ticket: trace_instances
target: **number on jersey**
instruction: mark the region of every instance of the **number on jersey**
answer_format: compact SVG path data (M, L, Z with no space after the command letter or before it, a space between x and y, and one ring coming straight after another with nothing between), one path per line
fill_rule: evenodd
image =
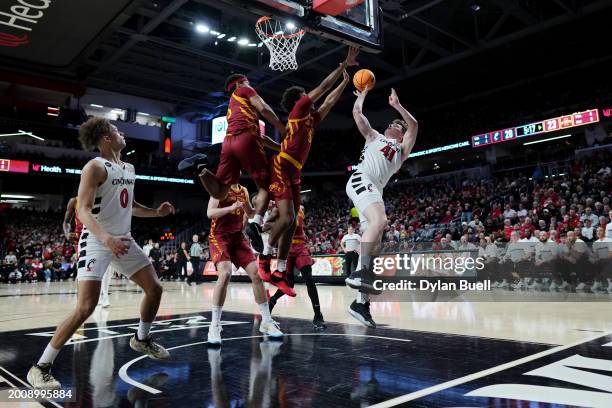
M395 151L390 145L386 145L380 150L383 154L386 159L391 162L393 159L396 152Z
M120 196L120 204L122 208L126 208L128 204L129 195L128 190L129 189L125 188L121 191Z

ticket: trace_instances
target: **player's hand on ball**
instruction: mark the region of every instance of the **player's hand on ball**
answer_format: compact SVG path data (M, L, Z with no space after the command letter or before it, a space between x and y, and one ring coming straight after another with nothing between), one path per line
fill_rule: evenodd
M164 217L170 214L174 214L175 210L173 206L170 202L164 202L157 208L156 212L158 216L163 217Z
M118 258L128 253L130 245L131 245L132 237L128 236L111 236L109 235L107 239L105 239L103 243L111 250L114 255Z
M399 106L400 104L400 102L395 90L393 89L395 88L391 88L391 93L389 97L389 105L393 107Z
M358 99L365 99L369 91L369 88L367 87L362 91L356 90L353 92L355 96L357 96Z
M348 67L349 66L358 66L359 64L356 59L360 51L358 47L351 46L349 49L347 57L345 61Z

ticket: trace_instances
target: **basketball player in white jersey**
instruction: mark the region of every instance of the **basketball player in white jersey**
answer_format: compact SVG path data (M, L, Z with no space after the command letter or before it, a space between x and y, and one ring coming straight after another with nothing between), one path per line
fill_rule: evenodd
M28 371L27 380L35 388L61 388L60 384L51 374L51 365L62 347L93 312L98 301L102 278L109 265L132 280L144 290L144 297L140 307L141 318L137 333L130 339L130 348L156 359L164 359L169 357L168 351L153 341L149 333L153 321L157 313L163 291L151 262L130 235L131 217L162 217L174 212L173 206L166 201L156 209L145 207L134 200L135 171L132 165L121 161L121 151L126 145L124 135L106 119L93 117L82 125L79 131L79 139L85 151L98 148L101 156L89 161L82 170L78 193L78 215L84 226L78 243L79 255L77 278L79 287L76 310L58 326L50 342L36 365Z
M370 327L376 326L371 316L369 308L369 294L381 294L373 285L373 276L370 265L374 256L378 253L387 221L383 199L383 189L393 174L397 172L408 157L415 143L418 129L417 121L401 104L395 90L391 89L389 103L401 116L403 120L396 119L389 124L383 135L373 129L363 113L363 104L368 91L367 87L363 92L355 91L357 97L353 109L353 116L359 130L365 139L365 144L356 171L350 178L346 186L346 192L359 212L361 225L362 239L361 251L357 269L345 280L347 285L359 291L357 298L349 307L349 313L362 323Z

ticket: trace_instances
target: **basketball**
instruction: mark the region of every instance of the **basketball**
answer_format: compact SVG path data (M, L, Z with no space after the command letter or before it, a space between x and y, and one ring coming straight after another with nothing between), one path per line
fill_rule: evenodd
M361 69L354 74L353 79L353 83L356 89L362 91L367 87L370 91L375 85L376 80L373 72L367 69Z

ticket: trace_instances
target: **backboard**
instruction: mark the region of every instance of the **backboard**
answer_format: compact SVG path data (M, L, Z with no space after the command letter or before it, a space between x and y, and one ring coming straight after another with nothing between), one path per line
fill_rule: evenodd
M382 41L382 13L379 7L379 0L365 0L362 4L335 17L318 14L311 9L309 0L296 1L284 0L223 0L227 2L239 3L245 8L259 15L267 15L282 19L292 20L307 32L333 39L342 43L359 45L363 49L372 52L380 52L383 46Z

